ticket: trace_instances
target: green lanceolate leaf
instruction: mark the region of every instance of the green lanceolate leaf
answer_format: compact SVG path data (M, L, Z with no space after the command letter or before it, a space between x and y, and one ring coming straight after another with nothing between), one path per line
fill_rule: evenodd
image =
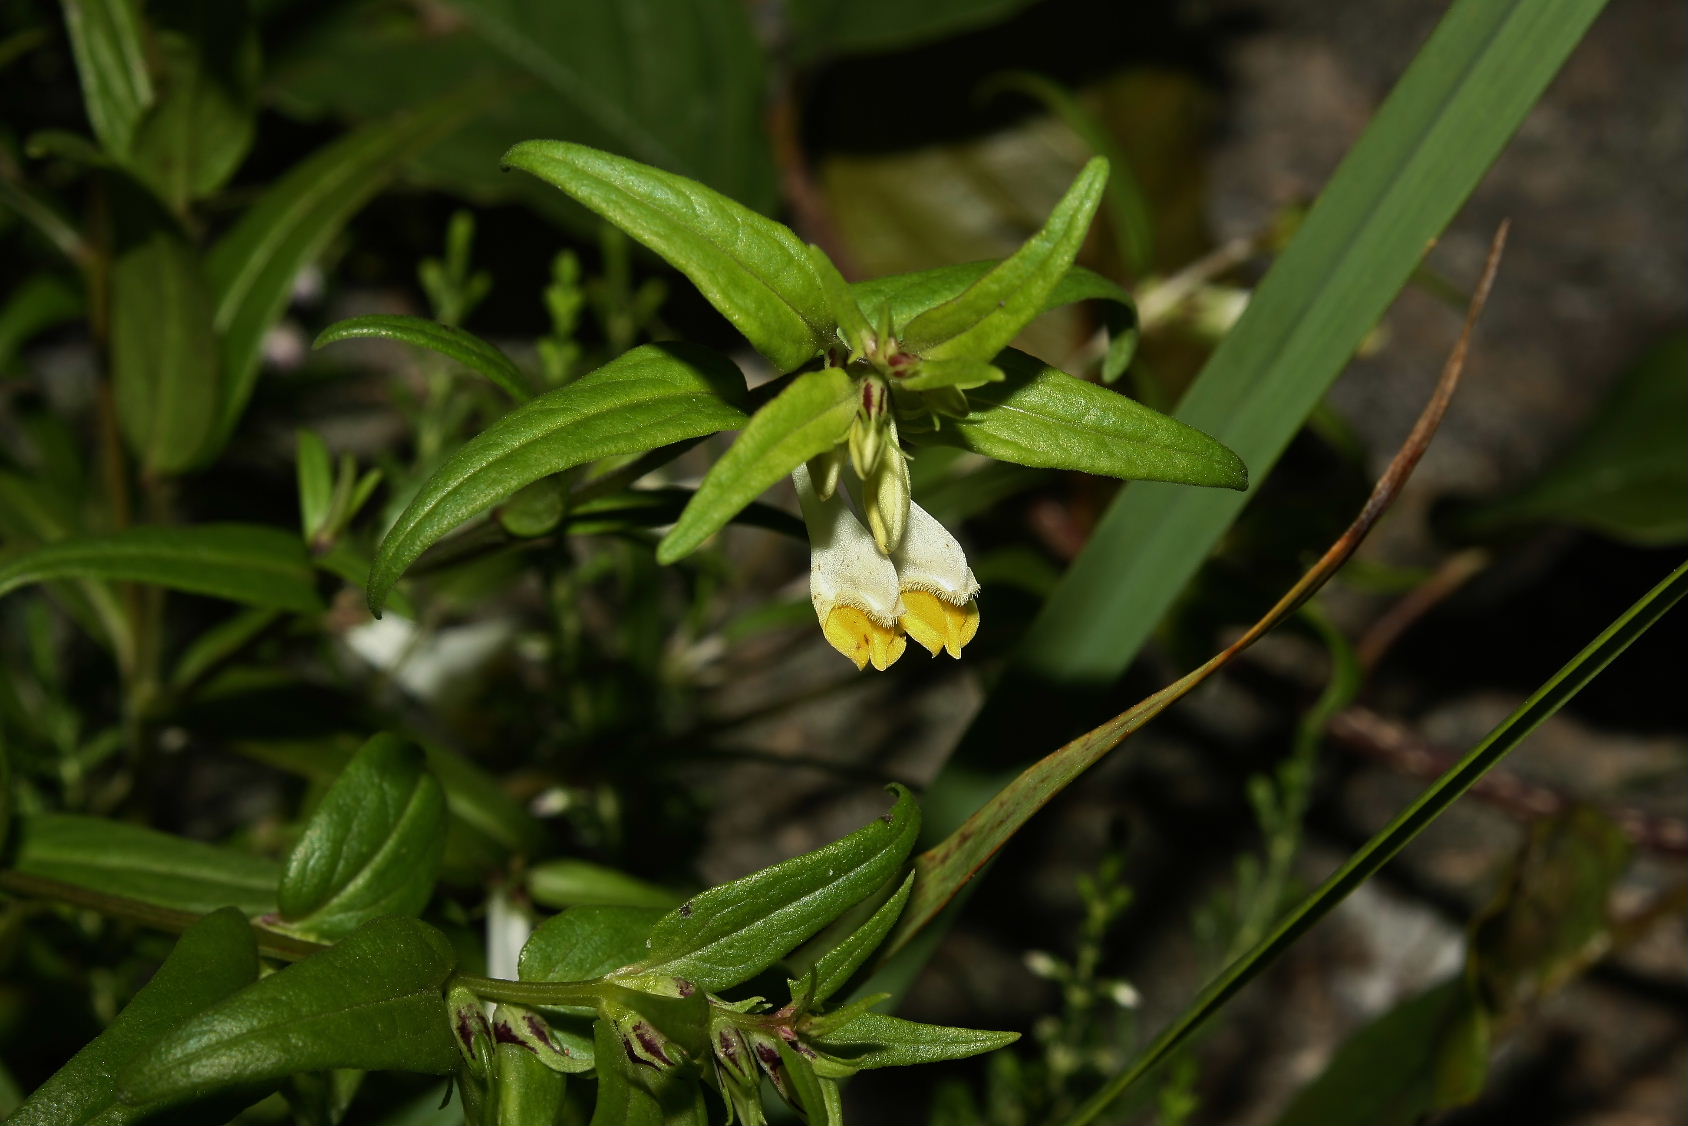
M640 960L646 953L646 942L654 926L666 913L660 909L641 907L579 906L552 917L536 928L522 949L518 964L518 974L523 981L582 981L595 978Z
M141 28L134 0L63 0L65 19L89 118L95 134L108 152L119 157L125 155L137 124L155 96L147 70Z
M1241 457L1257 482L1266 474L1518 126L1599 11L1605 0L1460 0L1454 3L1348 156L1175 412L1178 419L1213 435ZM1003 680L1036 688L1038 679L1108 684L1121 675L1248 498L1243 495L1132 487L1122 491L1029 630L1015 659L1021 675ZM998 692L990 707L1020 708L1025 700ZM990 729L989 708L979 732Z
M293 928L320 940L334 941L374 918L384 915L415 915L426 905L438 873L444 843L445 805L441 787L427 770L422 752L392 735L377 735L362 747L318 806L286 862L278 894L280 912Z
M853 354L863 351L867 342L875 336L873 328L864 314L853 291L836 266L819 246L810 243L808 250L815 275L826 295L838 334Z
M306 552L299 537L268 526L239 524L204 524L181 527L135 527L107 535L66 538L17 554L0 566L0 596L25 585L63 578L108 579L148 583L256 606L306 613L322 610Z
M901 867L918 834L919 811L907 789L898 786L895 808L864 828L832 844L697 895L661 919L652 930L641 972L685 979L706 992L718 992L753 977L880 886Z
M296 166L269 189L212 248L207 268L215 297L215 325L222 337L226 385L215 440L202 452L205 460L214 455L236 426L257 381L263 336L284 310L298 272L317 258L348 220L411 158L457 127L481 97L478 91L455 94L392 120L371 124L332 143Z
M503 166L524 170L555 186L656 252L693 282L702 294L781 372L794 370L816 355L833 340L833 320L826 293L816 276L806 247L791 230L694 181L585 146L559 141L533 140L515 145L504 157Z
M1011 348L995 357L1008 378L1003 382L987 384L969 393L970 414L919 438L925 441L957 446L1000 460L1036 467L1068 469L1129 479L1156 480L1234 489L1247 488L1248 472L1236 455L1211 437L1120 394L1063 373Z
M429 349L447 357L484 376L502 389L520 404L532 398L527 378L500 349L467 331L420 317L396 315L367 315L340 321L326 329L313 344L314 349L343 340L368 338L389 339Z
M713 466L671 530L658 545L658 560L670 564L697 549L706 539L728 523L733 516L804 462L843 440L856 413L858 390L854 380L841 368L826 368L802 374L756 413L730 449Z
M1098 206L1109 169L1105 160L1093 157L1052 212L1044 227L1017 251L954 298L915 317L903 327L901 339L912 350L929 359L969 359L989 361L1044 309L1045 300L1070 268Z
M921 391L952 387L965 390L981 386L987 383L1003 381L1007 376L1000 368L986 361L969 359L931 360L922 362L913 375L898 382L896 386L907 391Z
M1017 1033L967 1029L919 1023L869 1011L813 1041L816 1049L859 1070L917 1065L967 1057L998 1049L1019 1039Z
M18 817L12 868L21 873L199 915L231 905L254 917L274 911L278 866L271 860L108 819L71 814L41 813Z
M386 1069L441 1074L454 1070L462 1060L447 1019L443 991L456 957L444 935L417 920L391 917L370 922L336 945L258 981L183 1024L139 1056L118 1074L118 1091L127 1102L146 1103L197 1097L222 1089L272 1081L297 1072L337 1068Z
M212 300L196 253L174 221L141 185L121 175L107 177L112 189L116 249L111 271L111 367L118 418L127 441L146 470L157 473L175 473L194 464L217 422L220 356L212 324Z
M852 284L851 288L861 307L871 319L885 314L898 329L919 315L959 296L999 264L988 260L953 265L909 273L891 275ZM1075 265L1066 271L1044 299L1040 313L1084 300L1103 301L1101 319L1110 334L1110 346L1103 365L1103 377L1110 382L1126 369L1137 342L1137 317L1135 303L1130 293L1118 284L1086 268Z
M370 607L377 613L394 583L425 549L467 519L495 505L534 480L598 458L636 452L742 425L745 415L731 403L742 395L742 377L730 362L705 348L682 344L643 345L574 382L540 396L510 412L455 452L424 484L379 545L369 584Z
M250 148L254 134L260 62L256 31L245 0L181 0L148 6L157 50L165 65L158 98L133 135L132 164L178 212L190 201L207 196L228 181Z
M822 1003L842 988L882 943L901 915L912 891L915 875L911 871L902 881L897 890L858 927L816 960L810 972L813 976L812 1004Z
M186 931L153 977L95 1040L88 1044L31 1095L7 1121L15 1126L56 1126L67 1122L92 1126L122 1126L155 1116L160 1107L119 1102L114 1077L131 1059L179 1025L257 980L259 966L252 929L241 912L227 907L210 914Z
M1626 542L1644 545L1664 545L1688 540L1688 390L1682 372L1688 368L1688 338L1679 335L1657 346L1623 377L1585 427L1539 477L1515 495L1482 506L1469 513L1463 525L1478 533L1543 521L1571 523Z

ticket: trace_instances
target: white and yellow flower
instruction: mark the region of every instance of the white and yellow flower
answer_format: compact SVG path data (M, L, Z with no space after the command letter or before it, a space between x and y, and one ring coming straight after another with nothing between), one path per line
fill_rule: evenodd
M900 621L905 633L936 656L942 650L959 659L962 649L977 633L980 618L976 598L980 587L958 542L942 524L917 504L909 503L907 521L899 546L891 554L905 609Z
M895 568L851 509L841 490L823 500L816 492L807 466L800 466L792 475L811 542L811 599L826 640L863 670L870 664L883 671L901 657L907 644L901 621L906 612Z

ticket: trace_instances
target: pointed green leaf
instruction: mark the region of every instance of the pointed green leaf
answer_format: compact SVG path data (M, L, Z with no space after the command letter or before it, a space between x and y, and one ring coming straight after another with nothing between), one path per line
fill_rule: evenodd
M635 962L646 954L646 943L653 927L666 914L662 909L643 907L579 906L546 920L534 930L521 952L517 968L521 981L582 981L596 978Z
M995 357L1008 379L968 392L971 414L916 437L921 441L957 446L998 459L1030 466L1066 469L1130 479L1166 481L1233 489L1247 488L1247 470L1233 453L1205 434L1111 390L1069 376L1011 348Z
M377 735L363 746L322 800L290 854L282 876L278 896L280 911L294 929L319 940L334 941L380 915L417 915L432 894L444 846L445 810L442 789L426 768L423 753L393 735Z
M914 884L915 875L912 871L902 880L898 889L863 922L817 960L812 968L814 987L811 1000L815 1005L824 1002L842 988L881 944L897 921L907 903Z
M919 810L907 789L895 785L896 803L890 812L847 837L822 848L701 893L661 919L650 933L647 957L639 968L643 972L688 980L705 992L717 992L754 977L879 886L901 867L919 831Z
M175 473L191 466L217 423L220 355L212 324L212 302L199 257L177 225L144 187L125 176L107 176L112 193L116 248L110 276L111 358L113 386L119 422L136 458L152 473Z
M164 65L158 97L135 131L130 159L139 172L179 213L190 201L209 195L228 180L247 153L254 135L260 62L256 30L246 0L179 0L148 5L156 50Z
M134 527L108 535L67 538L17 554L0 566L0 596L25 585L62 578L97 578L149 583L232 601L307 614L321 611L308 558L299 537L269 526L239 524L206 524L181 527Z
M16 846L11 865L18 872L200 915L231 905L254 917L274 911L279 867L271 860L105 818L57 813L20 815L16 823Z
M146 66L142 29L133 0L63 0L62 6L90 123L107 152L120 158L127 152L134 130L155 95Z
M815 275L825 294L838 335L853 353L863 350L867 342L876 335L857 301L855 294L834 263L819 246L810 243L808 251Z
M989 260L952 265L853 283L851 287L862 309L871 317L887 314L894 326L901 326L924 312L959 296L1000 264ZM1102 370L1103 379L1111 382L1125 371L1137 342L1137 317L1135 303L1130 293L1118 284L1086 268L1073 265L1044 299L1040 313L1084 300L1102 301L1100 319L1109 332L1110 342Z
M781 1037L773 1039L792 1100L803 1113L805 1120L813 1126L820 1126L828 1121L827 1100L822 1088L822 1080L816 1075L814 1065Z
M859 392L855 381L841 368L826 368L802 374L756 413L729 450L713 466L671 530L658 545L658 560L670 564L692 552L762 493L790 474L797 466L844 440L856 412Z
M455 954L444 935L415 919L391 917L370 922L336 945L258 981L181 1025L118 1073L118 1090L125 1101L138 1104L197 1097L223 1089L274 1080L298 1072L336 1068L383 1069L442 1074L455 1070L462 1060L447 1018L443 989L455 965Z
M202 461L212 458L236 426L256 383L264 335L285 309L298 272L318 257L353 214L372 198L407 161L461 124L483 96L477 91L454 94L388 121L373 123L328 145L277 180L216 244L208 257L208 272L216 300L214 322L223 339L225 390L215 439L201 452Z
M536 140L515 144L504 157L503 166L528 172L557 187L663 257L695 284L701 293L781 372L792 371L818 354L834 336L831 309L803 242L789 229L692 180L595 149L569 142Z
M903 328L901 338L907 347L926 358L990 360L1042 311L1046 299L1067 272L1085 238L1107 178L1107 162L1099 156L1088 162L1040 231L1009 257L956 297L911 319Z
M638 347L586 376L517 407L456 451L425 483L380 543L369 583L369 604L377 613L394 583L425 549L466 520L514 494L520 488L540 478L595 459L644 450L738 426L746 416L731 402L741 397L742 377L730 362L710 350L687 344L663 344Z
M299 496L302 534L307 540L317 534L329 514L334 488L334 468L326 444L314 430L302 429L296 433L296 479Z
M866 1013L813 1042L817 1049L860 1070L917 1065L963 1058L995 1050L1018 1040L1018 1033L956 1028L915 1022L879 1013Z
M13 1126L57 1126L66 1122L92 1126L122 1126L156 1116L159 1105L126 1105L118 1101L114 1077L130 1060L178 1026L255 981L259 970L254 934L244 915L231 907L213 912L184 932L163 964L110 1025L36 1090L7 1120Z
M366 315L336 322L318 336L312 348L348 339L376 338L394 340L428 349L452 359L491 380L520 404L533 397L526 377L500 349L468 331L419 317L396 315Z

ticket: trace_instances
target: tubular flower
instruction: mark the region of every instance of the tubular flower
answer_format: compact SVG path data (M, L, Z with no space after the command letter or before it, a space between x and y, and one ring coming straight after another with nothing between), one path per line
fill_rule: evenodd
M900 622L907 635L936 655L942 650L957 658L977 631L980 618L976 600L979 585L958 542L941 523L916 504L910 503L906 527L899 546L891 554L904 604Z
M823 501L812 484L808 466L800 466L792 475L811 542L811 599L826 640L863 670L870 662L877 670L885 670L903 654L907 643L900 621L906 615L896 570L852 511L841 492Z

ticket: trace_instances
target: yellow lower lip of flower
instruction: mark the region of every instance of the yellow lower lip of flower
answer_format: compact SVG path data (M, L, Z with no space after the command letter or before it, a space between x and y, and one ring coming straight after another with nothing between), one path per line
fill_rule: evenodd
M831 610L822 626L824 636L832 646L855 663L859 670L864 670L870 662L878 670L883 671L898 660L906 649L907 641L900 629L881 625L863 611L854 607L838 606Z
M963 647L972 640L978 629L980 616L976 600L970 600L963 605L957 605L927 591L905 590L902 594L906 612L900 623L907 634L935 656L941 651L946 651L953 657L959 658Z

